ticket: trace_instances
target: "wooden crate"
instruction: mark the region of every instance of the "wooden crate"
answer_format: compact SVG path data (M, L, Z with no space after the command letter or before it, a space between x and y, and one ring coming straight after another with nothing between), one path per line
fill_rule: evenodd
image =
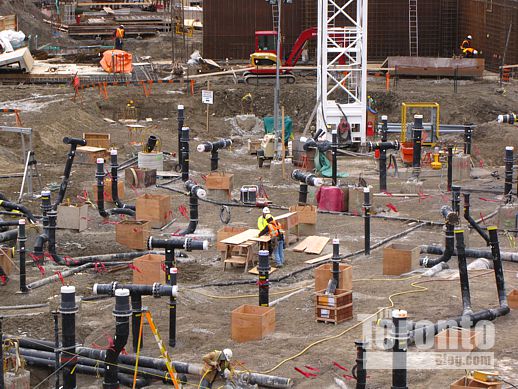
M5 372L4 380L5 389L31 389L30 371L22 368L18 372L10 371Z
M6 246L0 246L0 265L6 275L9 276L11 273L14 266L13 265L13 253L12 249Z
M397 243L393 243L383 248L383 275L399 275L411 271L413 266L417 264L419 259L420 248L412 245Z
M518 289L512 289L508 294L507 296L508 300L508 304L511 309L518 309Z
M59 204L57 211L57 228L62 229L69 229L76 230L80 232L87 229L88 221L88 205L82 205L78 206L74 205L65 205Z
M482 382L468 378L464 377L450 384L450 389L461 389L474 388L497 389L502 389L502 382Z
M7 15L5 16L0 16L0 31L7 30L11 30L18 31L18 23L17 16L15 15Z
M87 142L88 146L101 148L108 149L110 148L111 143L110 139L111 137L109 133L83 133L83 137Z
M112 193L112 180L109 178L104 178L104 202L113 202ZM117 184L118 188L118 196L120 200L124 200L125 196L125 188L124 181L118 180ZM92 187L93 192L93 196L95 203L97 200L97 185L95 182Z
M149 221L152 228L159 228L165 225L172 220L171 199L171 195L151 194L145 194L137 198L136 203L136 220L144 220Z
M352 303L352 290L343 290L337 288L334 295L328 295L324 293L325 289L316 292L316 305L325 308L336 308L344 306Z
M134 188L145 188L156 184L157 174L156 169L138 168L129 168L125 170L125 181L128 186Z
M233 310L231 316L231 338L237 342L243 342L255 340L259 340L275 331L275 324L276 320L275 315L275 308L269 307L264 307L245 304Z
M217 240L216 249L221 252L226 250L226 246L224 243L220 243L222 239L223 240L230 237L238 234L247 230L249 228L245 227L237 227L229 226L227 225L217 231L217 235L216 240Z
M483 334L479 331L468 329L453 327L452 328L448 328L435 335L434 342L434 347L436 351L447 351L470 352L476 349L483 340Z
M327 287L329 281L332 277L332 263L328 263L320 266L316 268L314 272L315 282L315 290L318 291L325 290ZM345 290L352 290L352 266L345 264L340 264L339 266L340 272L338 289Z
M234 175L225 173L216 172L212 172L207 175L205 185L206 189L215 190L213 189L232 191L233 187L233 179Z
M317 207L313 205L295 205L289 207L289 212L297 212L299 224L310 224L312 225L317 223Z
M335 308L323 307L316 306L316 322L334 323L335 325L345 321L350 320L353 316L353 308L352 303L346 306Z
M102 158L106 159L108 157L108 153L107 149L103 148L87 146L79 146L76 150L75 158L74 162L80 164L91 164L95 165L98 158Z
M117 226L115 228L116 238L116 242L129 248L137 250L143 250L147 249L147 242L149 238L150 234L150 227L148 221L143 221L125 220L115 225Z
M133 284L150 285L157 282L164 284L166 281L164 269L164 264L165 256L154 254L147 254L133 260L133 265L136 267L133 271Z

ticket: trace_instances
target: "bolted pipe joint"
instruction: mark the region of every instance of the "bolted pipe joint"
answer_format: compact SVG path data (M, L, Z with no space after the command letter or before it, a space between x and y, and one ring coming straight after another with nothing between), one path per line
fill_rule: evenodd
M217 151L221 149L225 149L231 146L232 144L232 140L230 139L220 139L219 141L213 142L206 142L202 143L197 146L197 151L200 152L213 152Z
M381 118L382 123L381 130L381 140L382 142L386 142L388 138L388 116L386 115L382 115Z
M396 140L395 141L373 142L367 142L367 146L369 151L373 151L377 150L384 151L392 149L393 150L399 150L400 148L400 142Z
M200 185L196 184L193 180L189 180L185 182L185 184L186 190L191 194L196 196L197 198L202 199L206 198L207 194L206 190Z
M178 249L184 249L188 251L201 250L208 250L209 244L208 240L200 241L193 240L192 238L178 239L158 239L151 236L148 240L147 245L148 249L162 248L171 250Z
M98 181L98 185L102 184L104 187L104 183L103 181L105 176L104 167L104 158L98 158L96 161L97 170L95 175Z
M441 214L444 218L446 223L448 224L455 225L459 223L460 219L459 214L453 211L451 207L444 204L441 208L440 212Z
M292 178L295 180L308 185L318 187L322 186L324 182L322 178L318 177L313 174L309 172L306 172L302 170L297 169L292 172Z
M513 124L518 122L517 117L518 116L514 113L508 113L510 114L506 114L498 115L497 120L498 123L501 124L503 123L508 124Z

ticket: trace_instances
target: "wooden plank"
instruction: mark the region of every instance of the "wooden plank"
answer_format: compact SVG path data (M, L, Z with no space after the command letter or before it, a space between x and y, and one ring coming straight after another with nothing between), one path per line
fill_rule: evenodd
M249 270L248 273L252 274L257 275L259 274L257 265L255 267ZM273 272L278 270L277 268L272 266L270 269L269 274L272 274Z
M311 240L312 237L311 236L306 238L305 239L294 247L293 246L293 251L296 252L304 252L308 245Z
M304 261L304 263L313 264L325 261L326 260L332 258L332 254L329 254L322 256L311 259Z
M258 235L260 231L257 229L248 229L248 230L223 240L219 243L236 245L241 244L252 238L256 238Z
M311 237L313 238L310 242L305 251L306 253L311 254L320 254L329 241L331 239L327 237Z

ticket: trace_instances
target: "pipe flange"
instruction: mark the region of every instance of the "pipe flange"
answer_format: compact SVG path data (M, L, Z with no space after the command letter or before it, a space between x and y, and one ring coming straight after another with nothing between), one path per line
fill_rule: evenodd
M161 297L160 294L160 290L161 284L157 282L156 282L152 284L152 295L154 298L158 298Z
M115 281L111 283L111 295L114 296L119 283L116 281Z
M192 238L186 238L184 244L184 249L189 252L192 251Z

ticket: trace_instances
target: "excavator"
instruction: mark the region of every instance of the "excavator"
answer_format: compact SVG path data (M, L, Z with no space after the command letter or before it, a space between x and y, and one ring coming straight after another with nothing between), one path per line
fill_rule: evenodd
M276 49L278 34L276 31L256 31L255 36L255 52L250 55L250 65L256 69L244 72L244 79L245 83L249 83L253 80L268 79L275 78L277 61ZM296 40L290 53L287 59L281 66L284 67L292 67L296 65L301 56L303 49L308 41L317 37L317 27L312 27L303 31ZM295 76L290 70L284 69L280 69L280 78L291 84L295 82Z

